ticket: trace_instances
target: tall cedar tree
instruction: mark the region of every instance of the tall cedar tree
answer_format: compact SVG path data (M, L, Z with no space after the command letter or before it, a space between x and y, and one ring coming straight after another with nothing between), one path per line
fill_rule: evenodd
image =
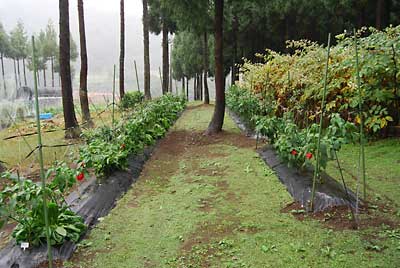
M64 116L65 130L65 138L77 138L80 134L80 130L77 121L74 109L72 86L71 78L70 59L70 40L69 17L69 0L59 0L59 10L60 41L60 69L61 83L62 99Z
M215 0L215 16L214 20L215 42L215 104L214 113L211 121L205 134L214 134L221 131L223 126L225 109L225 98L224 81L223 58L223 14L224 0Z
M149 44L149 23L148 8L148 4L147 0L143 0L143 24L144 56L144 90L145 98L147 99L151 99L150 82L150 65Z
M168 31L168 26L165 19L162 19L161 24L162 22L162 49L163 53L162 54L162 67L163 65L162 72L162 90L163 94L164 94L168 93L169 81L169 50L168 35L169 29Z
M9 45L9 37L3 26L1 22L0 23L0 57L2 73L3 82L4 92L4 97L7 97L7 89L5 76L4 63L4 57L6 57L9 52L10 48L9 50L10 43Z
M204 42L203 47L203 51L204 69L204 77L203 75L204 83L204 102L205 104L209 104L210 102L209 97L208 80L207 82L208 75L208 71L209 61L208 56L209 58L208 51L208 34L206 30L203 35Z
M119 79L120 96L121 100L124 97L125 93L124 73L124 69L125 49L125 28L124 7L124 0L121 0L120 3L120 58Z
M83 0L78 0L78 13L79 23L80 45L81 68L80 73L80 85L79 92L82 115L83 121L89 126L93 125L90 114L88 98L87 85L87 81L88 61L87 57L86 38L85 30L84 11L84 7Z

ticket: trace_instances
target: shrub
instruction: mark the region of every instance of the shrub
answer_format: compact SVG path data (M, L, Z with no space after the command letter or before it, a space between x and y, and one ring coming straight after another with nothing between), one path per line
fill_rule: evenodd
M281 54L268 49L264 55L258 55L263 63L252 63L246 60L241 69L244 78L239 85L241 89L249 91L263 103L271 107L273 114L280 117L287 112L292 112L295 123L302 127L318 121L321 106L326 48L309 41L302 40L289 42L288 47L294 50L294 54ZM376 133L390 124L400 124L398 109L400 105L400 92L398 84L400 77L400 68L395 69L395 62L399 63L400 47L400 26L392 28L390 27L383 31L378 31L372 28L360 30L359 34L369 31L369 35L359 39L360 68L363 102L363 109L366 130L370 133ZM337 45L332 47L329 63L328 80L328 90L326 106L327 116L331 113L339 113L343 119L358 124L360 120L358 116L358 89L355 82L355 71L354 38L344 35L337 36ZM329 118L324 118L326 123Z
M128 91L130 92L126 92L123 98L121 99L120 104L120 108L125 110L134 108L137 104L141 103L144 99L144 95L142 92L138 91Z

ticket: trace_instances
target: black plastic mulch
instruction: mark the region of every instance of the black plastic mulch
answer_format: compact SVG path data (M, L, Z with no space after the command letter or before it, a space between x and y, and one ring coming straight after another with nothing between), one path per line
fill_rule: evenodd
M258 150L259 155L264 161L277 175L279 179L286 187L288 191L296 202L299 202L306 211L310 209L311 194L313 179L313 170L311 169L301 172L294 168L290 168L280 160L272 145L268 145ZM313 212L323 211L333 207L348 206L355 208L356 204L356 195L351 191L349 189L347 195L342 184L325 173L323 173L321 182L316 182L316 187L315 198L313 204ZM256 133L248 128L236 114L229 112L230 116L241 130L248 136L257 137Z
M138 178L146 161L150 157L155 145L145 149L142 154L129 158L128 162L129 164L128 170L124 171L117 171L100 182L98 182L93 178L82 184L77 192L74 192L69 195L66 201L77 214L83 217L85 223L89 226L88 231L97 223L98 218L106 216L111 209L115 206L117 200L123 195ZM36 248L28 249L24 251L13 241L0 251L0 268L33 268L47 260L47 247L43 246ZM66 242L61 247L53 248L53 255L55 260L66 260L70 258L77 247L76 243Z

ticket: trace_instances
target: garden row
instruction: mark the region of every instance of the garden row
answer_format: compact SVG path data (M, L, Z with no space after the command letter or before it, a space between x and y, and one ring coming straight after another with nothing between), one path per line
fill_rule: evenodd
M359 31L357 40L360 58L359 65L361 87L359 92L356 82L357 74L354 37L344 34L337 36L337 45L331 47L328 63L326 105L322 108L326 48L308 41L293 41L288 44L288 49L293 49L293 54L280 54L270 50L264 55L258 55L266 62L262 63L252 63L246 60L241 69L244 78L227 92L227 104L230 109L244 120L248 126L260 134L267 137L274 146L281 159L291 165L302 169L311 162L318 149L319 125L320 114L323 109L320 155L320 167L325 168L329 159L337 159L336 154L344 143L358 142L360 138L358 126L362 116L366 132L373 134L385 128L390 124L399 124L400 91L397 87L397 81L400 75L397 65L400 39L400 27L378 31L371 29L363 29Z
M321 106L326 58L326 48L310 41L288 41L288 50L293 53L287 54L281 54L268 49L264 55L258 55L262 63L252 63L246 60L241 69L244 74L240 87L248 90L256 95L261 104L261 113L281 117L287 112L291 113L295 123L301 127L307 127L312 123L318 121L321 110ZM371 133L375 133L385 128L388 124L400 125L400 90L399 86L400 70L398 66L400 51L400 26L379 31L365 28L358 31L359 66L363 112L366 130ZM336 45L330 48L330 52L327 81L326 110L327 114L339 113L342 118L350 122L359 123L360 119L358 111L359 98L356 80L357 74L353 35L344 34L336 36ZM326 125L329 118L325 118Z
M51 241L51 245L60 245L67 241L77 242L86 228L81 217L75 214L64 199L78 181L83 181L88 173L94 172L97 177L104 177L114 170L121 170L127 167L129 155L140 153L146 147L153 144L164 135L185 107L185 100L171 95L167 95L152 101L142 102L143 96L136 93L127 95L126 99L121 101L120 105L125 111L125 117L111 126L105 126L83 132L82 137L86 143L80 148L78 159L73 160L73 165L58 161L46 171L46 178L48 182L45 188L48 199L48 211ZM37 246L46 242L46 231L44 217L44 207L42 187L37 183L10 173L4 173L2 177L9 180L10 184L0 193L0 227L11 220L17 224L12 234L17 243L28 242L30 246Z

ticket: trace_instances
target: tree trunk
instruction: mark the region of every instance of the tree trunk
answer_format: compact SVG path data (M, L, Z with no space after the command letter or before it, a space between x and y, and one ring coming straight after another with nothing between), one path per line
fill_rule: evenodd
M203 86L203 82L202 84L203 78L203 73L201 72L199 76L200 92L200 98L203 102L204 101L203 94L203 89L204 91Z
M40 86L40 80L39 71L38 69L36 73L38 86Z
M204 32L203 39L204 37L204 44L203 46L204 50L203 54L204 60L204 77L203 75L204 83L204 104L208 104L210 103L209 96L208 79L207 81L208 75L209 61L208 56L209 58L208 51L208 36L207 32Z
M172 67L170 63L169 64L169 92L172 93L173 91L173 84L172 71Z
M223 12L224 0L215 0L215 17L214 21L215 41L215 87L216 95L214 113L211 121L205 134L213 134L221 131L223 126L225 109L225 95L224 84L223 61Z
M202 77L201 73L197 75L197 88L198 100L202 100Z
M53 89L55 87L54 74L54 58L52 55L51 60L51 66L52 80L52 85Z
M17 59L17 64L18 78L19 86L20 88L22 84L21 81L20 68L19 59Z
M90 114L88 97L87 86L87 79L88 61L87 57L86 38L85 30L84 9L83 0L78 0L78 17L79 23L80 45L81 68L80 73L80 84L79 91L81 110L83 122L92 128L93 124ZM54 85L54 78L53 83Z
M182 96L186 95L185 94L185 79L186 78L182 77L182 90L181 88L182 92Z
M233 21L233 26L232 24L233 32L233 52L232 69L231 84L234 85L236 80L238 80L238 72L236 64L237 64L237 38L239 23L238 17L235 14Z
M197 89L196 85L197 81L197 73L193 78L193 98L196 102L197 98L197 94L196 89Z
M69 4L68 0L59 0L59 17L60 21L59 26L60 27L59 32L60 39L59 43L60 55L60 68L61 82L62 100L64 116L65 130L65 138L77 138L80 134L80 130L76 118L73 101L72 83L71 79L70 58L70 40L69 17Z
M189 79L187 76L186 81L186 96L188 102L189 100Z
M124 0L121 0L120 3L120 53L120 61L119 76L120 96L121 100L123 98L125 93L124 74L124 68L125 48L125 28L124 7Z
M46 89L46 67L45 69L44 67L43 72L44 86Z
M376 13L376 27L378 30L382 30L382 14L384 7L384 0L377 0Z
M381 30L388 26L390 19L389 20L390 12L390 1L388 0L377 0L376 4L376 28L379 30Z
M144 90L145 98L149 100L150 98L151 100L150 81L150 65L149 44L149 24L148 9L148 5L147 0L142 0L143 6L143 25L144 47Z
M5 77L4 63L3 54L0 55L1 57L1 63L2 71L3 83L5 95L4 97L7 97L7 89Z
M17 60L13 59L14 69L15 79L16 91L18 88L18 83L17 72L16 65L16 61Z
M162 48L163 52L162 59L163 60L162 67L163 74L162 75L163 80L162 85L162 93L164 94L168 93L169 77L169 53L168 34L168 29L166 24L164 20L162 23Z
M21 59L23 60L23 67L24 81L24 85L27 86L26 70L25 59L25 58Z

